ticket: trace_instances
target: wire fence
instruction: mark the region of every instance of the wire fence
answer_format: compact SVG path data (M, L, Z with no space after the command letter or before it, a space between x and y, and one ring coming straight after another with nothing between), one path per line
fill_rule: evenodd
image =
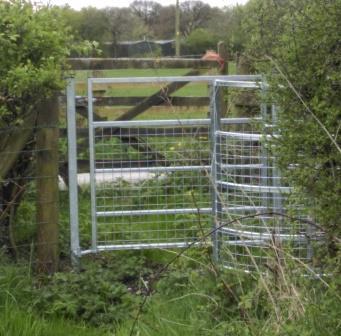
M1 247L4 253L8 253L19 261L37 251L40 255L49 250L48 246L54 249L59 243L58 232L52 229L58 227L59 208L58 177L58 153L59 149L58 138L58 131L59 125L53 120L47 123L41 120L40 111L30 119L26 121L21 125L2 124L0 131L1 172L0 189L0 213ZM40 266L49 268L53 263L54 256L46 254L46 258L41 258L40 262L47 264ZM36 259L32 259L32 263L36 264ZM51 167L51 158L53 162Z

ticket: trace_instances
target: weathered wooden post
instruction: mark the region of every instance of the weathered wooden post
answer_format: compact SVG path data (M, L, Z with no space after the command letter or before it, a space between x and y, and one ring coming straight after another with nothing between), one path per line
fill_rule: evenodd
M37 207L37 271L51 274L57 271L59 258L58 241L59 198L58 181L58 168L59 164L58 153L58 148L59 130L58 126L59 108L57 94L47 100L38 107L38 116L36 140L36 145L37 153L36 162Z
M221 75L227 75L228 73L228 63L229 57L228 52L225 43L226 42L220 41L217 46L218 56L219 54L220 58L224 60L224 62L219 71Z
M252 67L250 62L247 58L247 57L243 55L239 55L237 62L236 69L237 67L237 74L244 75L250 75L252 72Z

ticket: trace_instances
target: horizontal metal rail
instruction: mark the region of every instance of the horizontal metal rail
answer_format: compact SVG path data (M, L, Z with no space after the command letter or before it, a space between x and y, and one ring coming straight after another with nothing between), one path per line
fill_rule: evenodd
M270 139L274 137L270 135L269 135L245 133L236 132L216 131L216 136L220 136L228 138L236 139L240 140L255 141L259 141L262 139Z
M220 87L227 87L240 88L255 89L259 89L262 87L262 83L260 82L251 81L245 80L239 81L241 80L229 80L225 81L220 79L216 79L214 83Z
M264 240L259 240L253 239L255 240L224 240L223 243L224 245L235 246L263 246L267 244L268 243Z
M181 127L190 126L210 126L210 119L173 119L169 120L139 120L117 121L101 121L93 122L93 128L113 128L111 127L119 128L124 128L131 127L129 128L150 127L156 127L160 126L169 127L176 127L183 126ZM262 120L259 118L224 118L220 121L223 125L246 124L253 122L256 122Z
M160 173L165 172L188 171L211 171L211 165L198 165L196 166L162 166L146 167L142 167L110 168L98 168L94 171L99 174L114 173L136 173L141 172ZM238 169L243 168L252 169L252 168L256 169L260 169L264 167L262 164L244 164L246 165L238 164L225 164L220 166L223 169Z
M260 81L262 76L256 75L221 75L219 76L180 76L158 77L135 77L113 78L89 78L88 81L97 84L105 84L126 83L130 84L139 83L151 83L158 84L156 83L175 82L212 82L212 84L215 80L228 81L234 81L238 82L245 81Z
M235 212L239 213L250 212L254 211L258 213L261 211L268 211L269 209L263 206L237 206L233 207L224 207L222 210L222 212L229 213Z
M233 189L237 189L245 191L257 192L261 192L263 193L265 192L270 193L290 193L293 189L289 187L275 186L261 186L259 185L241 184L217 180L216 183L226 187L230 187Z
M222 231L230 236L237 237L243 237L247 239L265 240L265 241L269 240L273 240L274 242L278 240L283 241L304 241L308 238L303 234L287 234L272 232L254 232L235 229L233 229L228 227L224 227L223 226Z
M199 246L204 244L207 245L210 241L200 242L201 241L196 242L190 241L192 242L185 242L163 243L144 243L128 244L124 243L120 244L102 245L97 246L96 250L88 249L90 250L83 250L80 255L85 255L90 254L95 252L99 252L119 250L129 250L152 249L164 249L181 248L185 248L189 246Z
M137 210L115 211L100 211L96 212L96 216L99 217L109 217L128 216L151 215L180 214L196 214L194 213L203 214L210 214L211 212L211 208L185 208L181 209L159 209Z
M208 165L203 165L201 166L159 166L149 167L117 168L110 168L96 169L95 172L98 173L134 173L145 172L156 173L167 172L188 171L201 171L210 170L212 166Z
M211 214L212 208L186 208L182 209L158 209L142 210L108 211L99 211L95 213L99 217L108 217L129 216L147 215L178 214L191 214L195 213L204 214ZM254 211L256 212L270 210L265 207L259 206L237 206L235 207L224 207L221 211L228 213L238 212L236 213L250 212Z

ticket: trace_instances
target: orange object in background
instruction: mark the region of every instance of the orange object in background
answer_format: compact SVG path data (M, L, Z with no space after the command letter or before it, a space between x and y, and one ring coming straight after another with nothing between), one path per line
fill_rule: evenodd
M212 50L207 50L203 57L202 56L202 60L217 61L219 64L221 69L223 69L225 62L225 61L221 56L220 58L219 54Z

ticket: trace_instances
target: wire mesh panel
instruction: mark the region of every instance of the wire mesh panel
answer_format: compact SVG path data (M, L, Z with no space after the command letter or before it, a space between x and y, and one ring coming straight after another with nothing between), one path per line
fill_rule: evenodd
M290 255L303 261L311 259L311 248L308 238L305 211L294 198L294 193L281 176L276 163L276 157L271 148L271 140L276 136L271 133L271 124L265 124L274 119L274 107L269 108L264 105L260 108L262 119L257 121L253 118L247 119L245 124L223 127L219 119L219 110L216 103L215 116L216 121L213 172L215 187L214 211L215 224L219 229L216 236L216 253L219 259L228 267L246 270L257 270L263 267L272 267L275 263L282 262ZM223 86L257 89L257 84L247 86L243 83L218 83L216 85L216 90Z
M211 150L212 144L210 120L207 116L209 109L209 98L202 96L204 91L208 91L208 84L220 76L201 76L195 77L130 78L104 78L88 79L88 109L90 148L89 147L91 195L92 229L92 247L80 253L86 253L104 250L179 247L202 242L201 237L212 229L211 186ZM113 111L114 121L97 116L102 111L100 107L104 100L118 103L117 108ZM97 99L93 97L94 91L102 86L109 92L112 98ZM187 83L191 83L187 91L180 91L176 97L170 93L183 87ZM147 108L151 111L137 120L129 120ZM247 80L256 76L221 76L224 79L236 77L240 80ZM135 84L132 96L116 97L127 93ZM124 106L128 102L134 101L135 106L127 110ZM189 100L194 103L194 109L183 106ZM188 96L199 90L201 97ZM138 96L144 94L151 95L145 98ZM206 107L201 107L206 101Z
M294 192L280 175L270 140L276 137L272 132L272 124L276 118L275 108L264 105L255 108L255 95L245 92L248 101L246 107L239 103L235 103L235 118L224 118L223 113L221 87L229 87L229 100L233 95L232 89L251 91L260 89L259 76L226 76L222 78L203 76L199 77L188 77L88 79L88 110L91 213L91 247L88 240L89 234L85 234L85 243L79 232L77 192L77 159L75 127L75 94L71 84L68 91L69 136L69 163L71 231L72 250L75 256L105 250L180 247L193 243L201 243L203 239L212 229L212 218L214 230L212 237L215 255L225 266L247 270L253 270L285 259L288 254L304 261L312 259L312 248L310 241L313 229L305 224L307 216L305 208L295 198ZM163 89L154 92L158 85L173 90L178 89L182 81L214 83L210 99L210 119L206 118L208 110L202 109L200 113L191 109L180 110L186 117L176 117L172 103L183 105L190 97L175 97ZM131 82L141 84L150 83L156 87L135 89L133 97L115 97L115 88L111 85L119 84L118 90L120 95L131 86ZM113 111L114 121L99 115L98 104L115 102L119 105ZM111 84L106 88L114 97L93 98L94 84ZM130 120L149 107L152 101L156 107L147 117L139 120ZM204 97L196 97L195 102L199 107L208 99ZM138 105L127 110L121 107L128 102ZM241 110L253 113L252 117L239 115ZM145 93L153 94L146 98L135 95Z
M196 239L200 235L198 221L200 216L202 227L207 229L208 217L210 210L210 190L208 172L210 161L210 149L208 127L202 128L193 120L177 121L151 121L129 122L110 124L95 124L94 146L95 150L95 164L94 175L96 183L96 204L97 242L98 246L122 247L122 245L141 247L145 244L167 245L172 244L178 245Z

